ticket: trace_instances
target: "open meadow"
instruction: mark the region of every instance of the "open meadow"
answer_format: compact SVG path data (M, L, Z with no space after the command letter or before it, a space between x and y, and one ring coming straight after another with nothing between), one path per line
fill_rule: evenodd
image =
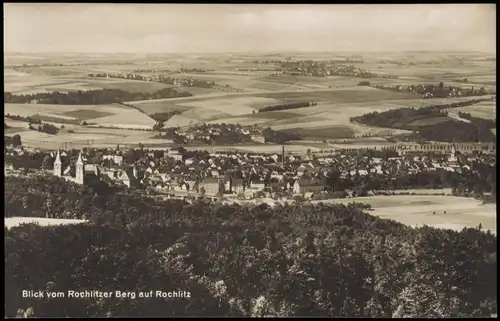
M475 104L470 106L466 106L452 109L455 112L459 112L470 113L474 117L482 118L487 119L496 119L496 100L494 101L486 101Z
M48 218L14 217L9 217L4 219L4 224L7 229L24 224L37 224L41 226L67 225L70 224L81 224L87 222L86 220L72 219L62 219Z
M338 203L345 204L353 202L370 204L373 209L370 214L378 216L382 218L394 220L410 226L421 226L426 225L441 228L457 230L461 230L465 227L474 228L481 224L485 231L489 229L496 234L496 204L484 204L480 201L468 198L449 196L423 195L394 195L392 196L378 196L362 197L350 199L336 199L324 201L312 201L316 203L320 202L327 203Z

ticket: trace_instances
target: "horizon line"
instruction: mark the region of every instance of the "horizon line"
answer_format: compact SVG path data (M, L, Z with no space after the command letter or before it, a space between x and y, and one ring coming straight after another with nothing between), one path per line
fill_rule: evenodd
M129 52L125 51L121 52L100 52L98 51L92 52L52 51L45 51L47 52L39 51L35 52L25 51L4 51L4 54L137 54L146 55L169 54L194 54L198 55L217 54L284 54L307 53L428 53L473 53L496 54L496 51L488 51L469 49L471 50L435 50L431 49L425 50L420 49L402 50L345 50L341 49L335 50L304 50L296 49L298 50L282 51L217 51L209 52L211 51L201 52L190 51L168 52L169 51L161 52Z

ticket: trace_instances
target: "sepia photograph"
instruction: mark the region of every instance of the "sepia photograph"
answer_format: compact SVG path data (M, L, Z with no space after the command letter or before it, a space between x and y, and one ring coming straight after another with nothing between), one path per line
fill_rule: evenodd
M496 151L496 4L269 4L33 3L4 3L4 150L5 318L222 317L497 318Z

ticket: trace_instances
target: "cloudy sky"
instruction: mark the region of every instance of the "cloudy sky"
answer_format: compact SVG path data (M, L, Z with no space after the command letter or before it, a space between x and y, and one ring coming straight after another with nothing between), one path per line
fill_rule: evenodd
M4 51L12 52L141 53L177 53L310 51L370 51L433 50L495 52L496 9L494 4L372 5L296 5L234 4L36 4L10 3L4 5Z

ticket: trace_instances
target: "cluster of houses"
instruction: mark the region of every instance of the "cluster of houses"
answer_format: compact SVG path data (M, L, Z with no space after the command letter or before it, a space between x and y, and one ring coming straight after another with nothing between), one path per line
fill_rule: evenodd
M223 86L219 85L214 82L201 79L194 79L189 77L185 77L179 78L180 77L173 78L163 75L158 75L144 76L139 74L133 73L98 73L96 74L92 73L87 75L90 77L101 78L110 78L127 79L144 81L153 82L158 82L173 85L177 87L189 87L212 88L217 90L228 91L234 91L241 92L242 90L234 88L228 85Z
M195 141L209 144L216 143L229 143L227 142L235 143L249 141L260 143L266 143L265 137L262 134L262 129L257 126L245 126L229 124L204 124L200 125L196 125L183 129L175 129L171 132L174 139L181 140L185 143L193 142Z
M459 152L452 146L450 150L436 155L417 150L393 153L394 157L376 158L365 153L349 154L342 152L328 154L304 155L278 154L194 151L189 152L181 149L170 149L166 151L120 151L119 146L115 149L88 151L80 151L76 160L71 161L67 152L59 150L52 154L53 164L53 175L78 184L84 185L96 180L104 180L131 188L174 197L184 197L190 195L212 198L233 197L248 199L257 198L273 198L277 195L291 197L295 195L311 198L325 191L330 171L334 168L340 172L340 179L348 179L359 176L381 175L388 179L395 178L402 174L441 170L452 172L474 171L476 165L495 161L494 158ZM5 152L6 159L14 159L18 157L28 157L21 147L6 147ZM5 174L14 169L13 164L6 160L5 165Z
M441 88L435 85L396 85L392 86L378 85L373 85L374 88L389 90L399 92L408 92L417 95L421 96L422 98L447 97L459 97L476 96L487 95L485 88L475 89L473 86L469 89L451 86L444 86Z
M282 69L281 74L304 76L314 76L318 77L335 76L347 76L365 78L369 78L373 76L373 74L367 71L350 64L338 64L340 63L327 64L323 62L309 61L290 61L282 63Z
M131 73L99 73L97 74L89 74L88 77L105 78L110 78L127 79L144 81L157 82L172 84L178 87L205 87L210 88L216 86L215 82L211 82L203 80L197 80L189 78L171 78L167 76L162 75L158 75L144 76L139 74Z
M183 197L192 195L216 199L222 197L230 196L247 199L260 198L273 198L277 193L291 196L298 195L309 198L324 191L329 171L333 166L341 171L341 178L379 174L390 177L403 173L416 173L422 171L433 171L438 169L460 172L464 169L471 170L470 156L459 154L452 148L451 153L438 159L432 159L428 156L414 156L408 155L384 159L364 156L336 155L315 157L287 155L283 154L266 155L242 153L191 153L191 157L187 158L174 148L163 153L163 157L159 158L152 152L148 152L141 159L131 163L127 162L119 151L104 155L101 164L89 164L83 152L79 153L76 163L63 169L61 159L67 153L58 151L55 155L53 174L79 184L85 184L93 179L105 177L116 184L175 197Z

